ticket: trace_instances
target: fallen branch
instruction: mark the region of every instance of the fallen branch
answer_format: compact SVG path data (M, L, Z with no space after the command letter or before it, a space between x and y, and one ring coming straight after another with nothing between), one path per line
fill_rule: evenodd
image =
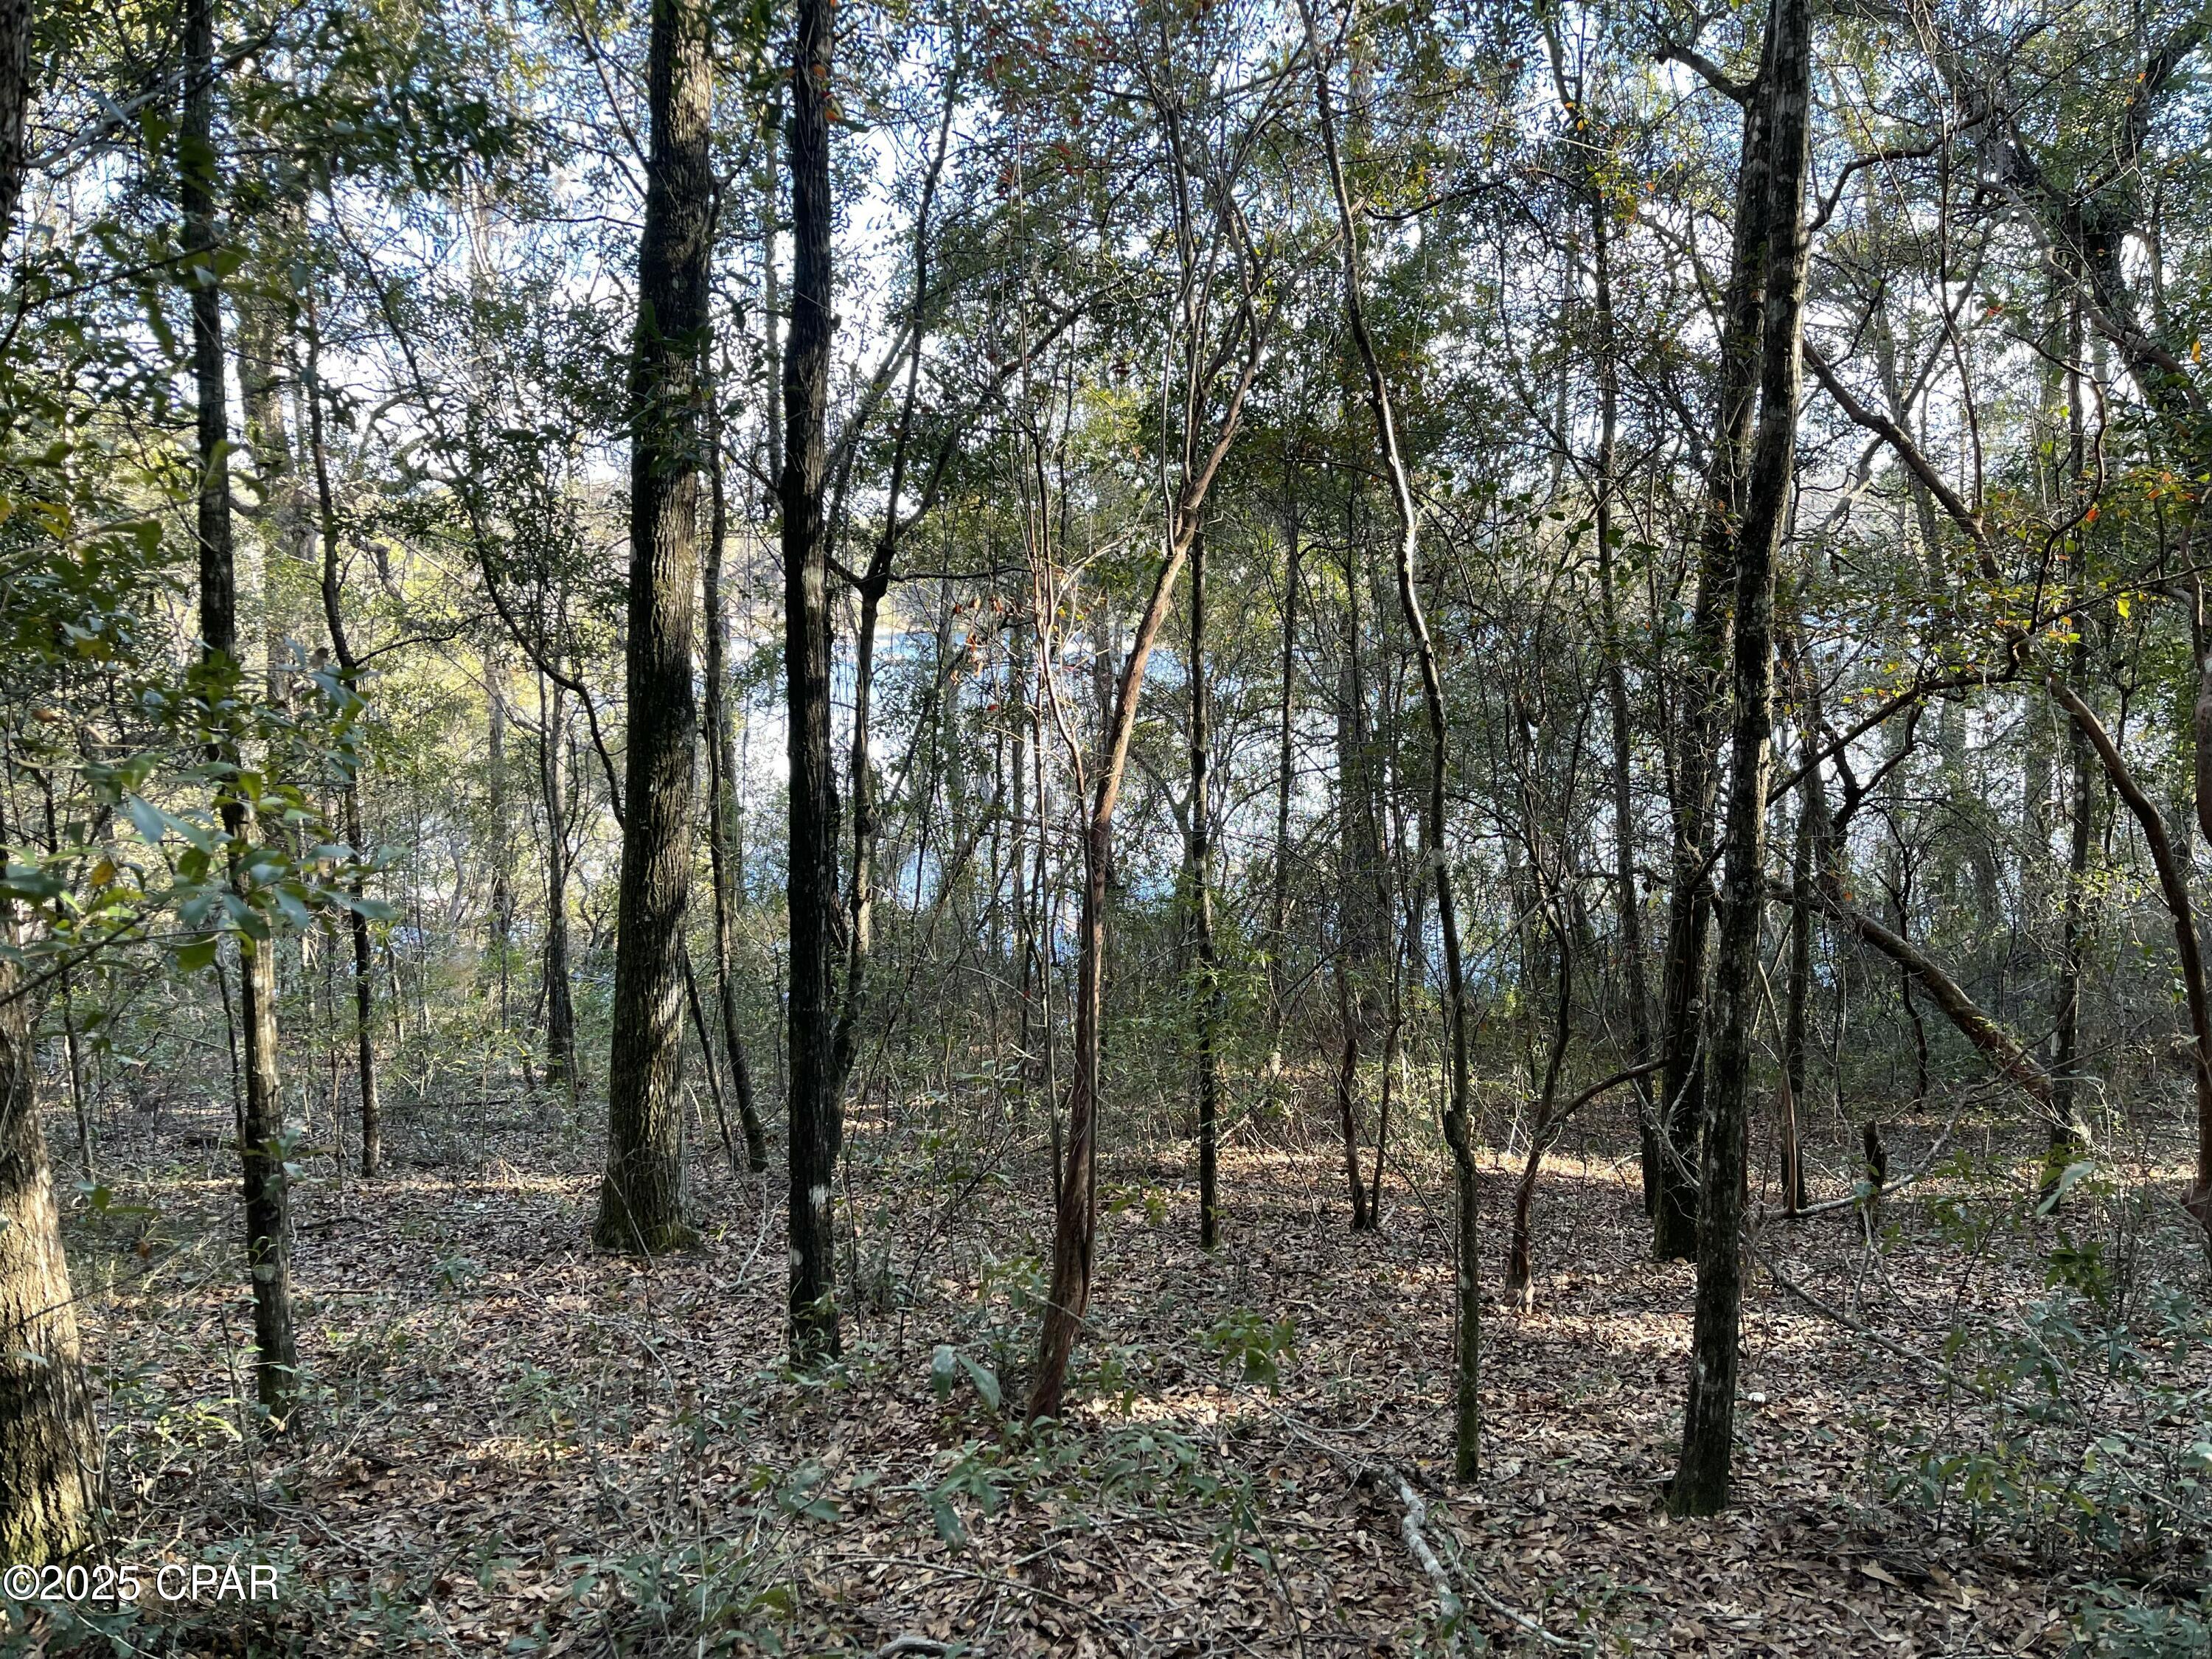
M1954 979L1905 939L1848 903L1829 882L1815 883L1810 895L1813 903L1830 921L1885 954L1927 990L1957 1030L1989 1060L1993 1068L2027 1094L2046 1116L2054 1110L2050 1076L2032 1054L1978 1006Z
M1465 1606L1454 1585L1453 1575L1429 1543L1424 1529L1427 1517L1426 1504L1406 1477L1387 1462L1367 1462L1327 1443L1287 1415L1279 1419L1292 1435L1346 1468L1357 1484L1382 1484L1394 1492L1401 1507L1401 1537L1435 1589L1440 1610L1449 1624L1455 1626L1465 1616ZM1562 1650L1574 1645L1498 1598L1462 1563L1461 1578L1485 1605L1522 1631ZM1447 1650L1457 1652L1459 1646L1455 1628Z
M1426 1518L1425 1503L1404 1478L1389 1466L1381 1466L1375 1473L1395 1484L1402 1509L1400 1528L1402 1540L1434 1587L1441 1610L1448 1622L1455 1624L1464 1614L1464 1605L1455 1592L1444 1565L1428 1542L1422 1529Z

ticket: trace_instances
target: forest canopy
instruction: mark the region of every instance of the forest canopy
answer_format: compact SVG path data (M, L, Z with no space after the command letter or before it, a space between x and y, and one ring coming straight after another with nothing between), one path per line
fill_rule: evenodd
M1421 0L751 0L0 2L0 1643L36 1653L1012 1653L2212 1652L2212 1012L2201 899L2212 857L2212 622L2194 514L2212 479L2212 113L2204 4L1455 6Z

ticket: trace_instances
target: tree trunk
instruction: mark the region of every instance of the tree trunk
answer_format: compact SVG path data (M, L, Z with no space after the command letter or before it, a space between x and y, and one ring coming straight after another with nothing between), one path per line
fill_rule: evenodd
M1438 659L1416 585L1420 517L1395 424L1390 395L1365 319L1356 219L1336 137L1327 71L1310 8L1301 0L1309 46L1314 55L1316 101L1338 217L1343 261L1346 319L1358 356L1399 528L1394 562L1401 606L1419 667L1430 735L1428 792L1421 818L1421 855L1434 880L1445 974L1445 1024L1450 1058L1449 1091L1441 1125L1454 1165L1455 1190L1455 1470L1459 1480L1470 1483L1478 1473L1480 1429L1478 1189L1470 1108L1471 1083L1462 951L1450 866L1444 839L1449 734Z
M1374 771L1375 758L1361 650L1362 635L1355 544L1349 521L1343 557L1346 607L1343 661L1340 671L1336 726L1339 835L1334 968L1341 1045L1335 1085L1353 1231L1366 1231L1372 1224L1362 1178L1358 1128L1359 1062L1365 1033L1367 981L1383 950L1381 923L1389 915Z
M791 949L788 1014L789 1320L794 1358L835 1356L841 1342L836 1291L831 1185L842 1138L842 1097L835 1060L831 968L834 913L838 902L837 794L831 756L828 540L823 510L826 449L825 422L833 309L828 106L834 32L831 0L799 0L787 140L793 214L793 283L783 356L784 455L780 483L784 567L789 805L788 898Z
M1822 788L1816 766L1806 776L1793 848L1786 1000L1783 1045L1783 1078L1778 1105L1781 1180L1785 1212L1795 1216L1808 1202L1800 1130L1800 1106L1807 1083L1808 1025L1812 962L1811 894L1814 852L1814 793ZM1807 748L1814 746L1808 732Z
M360 696L360 668L345 623L342 599L339 526L329 462L320 380L320 335L315 301L311 290L304 305L307 354L305 396L311 461L315 476L321 549L320 592L326 627L341 674L352 695ZM365 878L356 876L352 890L356 902L348 913L355 996L355 1030L359 1119L362 1136L361 1170L363 1178L374 1178L381 1164L380 1116L374 1050L374 959L368 919L361 903L366 897ZM366 860L357 757L350 757L346 766L342 803L343 832L356 857Z
M1062 1152L1059 1160L1052 1269L1027 1414L1031 1420L1060 1413L1069 1362L1088 1309L1096 1231L1095 1147L1114 813L1126 771L1150 653L1170 611L1182 568L1200 529L1207 496L1235 438L1267 345L1268 321L1257 308L1247 247L1229 224L1234 204L1220 200L1223 240L1233 240L1241 298L1235 320L1209 354L1200 349L1199 261L1190 233L1188 196L1179 191L1176 198L1186 410L1220 407L1212 443L1205 445L1194 424L1183 427L1179 485L1166 505L1163 554L1151 593L1117 679L1112 678L1099 652L1100 678L1111 683L1101 706L1102 732L1083 842L1085 884L1075 940L1079 954L1072 1068ZM1182 116L1170 106L1162 109L1165 141L1180 180L1188 179ZM1234 362L1234 379L1224 395L1218 380Z
M186 94L179 151L180 201L188 248L191 289L199 476L197 518L204 670L226 706L240 690L243 665L239 657L222 294L211 269L216 245L215 193L217 164L213 144L216 0L185 0L183 33ZM288 1200L275 1008L275 951L264 925L260 935L240 928L240 1015L244 1097L240 1145L247 1265L254 1304L257 1396L272 1433L286 1428L297 1401L297 1358L290 1299ZM246 852L251 829L247 803L228 781L241 765L236 714L218 711L210 736L210 757L227 781L219 786L217 805L229 845L229 876L234 892L250 904Z
M1611 293L1608 215L1603 199L1594 191L1590 200L1599 348L1601 416L1594 514L1606 678L1611 726L1616 892L1624 980L1633 1062L1639 1065L1650 1055L1652 1036L1635 859L1635 815L1632 784L1631 715L1613 556L1613 517L1619 393L1615 328ZM1647 1195L1657 1188L1662 1164L1650 1087L1641 1076L1636 1080L1644 1186Z
M2095 817L2090 740L2078 722L2069 722L2068 751L2069 765L2069 828L2067 884L2063 902L2061 962L2057 986L2045 1186L2051 1186L2085 1140L2078 1117L2077 1075L2079 1070L2081 997L2087 915L2087 878ZM2078 631L2071 655L2071 675L2077 688L2087 684L2087 650L2084 635Z
M2044 1186L2050 1191L2082 1143L2076 1094L2087 902L2087 881L2095 818L2090 738L2078 721L2068 721L2069 799L2069 855L2067 884L2062 902L2061 964L2057 988L2051 1105ZM2080 502L2086 456L2081 307L2078 296L2069 305L2065 380L2069 444L2066 484L2069 507ZM2204 786L2212 761L2212 705L2206 694L2212 685L2200 676L2200 690L2194 711L2199 818L2212 811ZM2089 662L2087 620L2077 620L2069 657L2069 677L2078 691L2087 691ZM2076 582L2086 591L2077 542L2075 557Z
M715 985L721 1032L746 1148L748 1168L757 1175L769 1169L766 1134L756 1103L741 1024L732 959L732 925L738 902L737 885L735 760L728 708L727 623L721 591L727 522L718 390L710 418L710 526L702 573L702 599L706 612L705 706L710 774L708 823L713 894Z
M1357 1085L1360 1042L1360 1018L1352 981L1349 961L1340 928L1334 969L1341 1040L1335 1083L1336 1103L1353 1231L1368 1230L1369 1212L1362 1176L1357 1121Z
M27 163L26 133L30 90L30 64L34 9L31 0L0 0L0 243L11 234Z
M1222 1011L1212 913L1210 779L1211 731L1206 674L1205 536L1201 533L1192 544L1189 653L1191 799L1189 811L1188 860L1199 979L1195 1067L1200 1199L1200 1242L1202 1249L1213 1249L1218 1241L1218 1122L1221 1072L1217 1048Z
M1844 902L1832 870L1814 884L1813 898L1831 921L1889 957L1899 967L1901 975L1927 992L1958 1031L2002 1076L2026 1092L2043 1113L2051 1109L2051 1079L2029 1051L1979 1007L1957 982L1907 939Z
M487 649L482 662L487 700L487 810L490 823L491 888L489 917L492 951L497 980L497 1006L500 1030L504 1034L510 1025L509 952L513 932L514 901L510 872L511 844L507 817L506 744L508 720L501 668L495 653Z
M568 739L562 689L538 676L541 735L540 774L546 825L546 931L541 968L545 1012L546 1079L549 1087L565 1088L573 1097L581 1088L570 974L568 904L568 847L563 762Z
M1735 709L1720 939L1715 972L1717 1033L1710 1069L1700 1165L1697 1288L1690 1382L1679 1468L1668 1493L1676 1515L1714 1514L1729 1502L1741 1293L1741 1224L1753 1028L1759 1007L1759 932L1765 900L1765 809L1771 744L1775 574L1789 522L1802 364L1800 348L1808 243L1802 211L1810 135L1811 33L1808 0L1773 0L1761 93L1770 100L1771 168L1765 242L1759 411L1741 531L1735 545Z
M653 0L648 68L651 139L639 268L640 312L629 374L632 438L624 805L609 1084L609 1158L592 1237L599 1248L653 1255L690 1246L697 1236L684 1216L683 1110L679 1095L684 1005L683 925L692 856L691 801L696 732L691 641L698 569L698 488L712 223L710 14L703 0Z
M1558 1087L1572 1033L1571 1012L1573 944L1570 931L1563 924L1556 931L1559 957L1555 1024L1542 1084L1531 1115L1528 1146L1522 1173L1516 1186L1509 1240L1506 1289L1515 1293L1522 1313L1531 1311L1534 1304L1531 1212L1541 1160L1559 1134Z
M50 1164L36 1106L31 1035L31 1006L15 968L0 965L0 1559L34 1565L71 1553L92 1541L98 1528L99 1442L83 1368Z
M1279 1060L1287 962L1290 873L1290 830L1294 780L1294 736L1296 644L1301 557L1300 526L1296 499L1292 495L1286 503L1287 545L1281 619L1274 840L1269 935L1270 1032Z
M1697 1249L1697 1188L1692 1164L1704 1109L1705 963L1711 916L1709 877L1718 771L1718 750L1740 522L1746 513L1747 468L1755 418L1765 277L1771 130L1764 93L1756 88L1745 101L1730 279L1723 304L1718 410L1701 520L1698 572L1680 712L1669 915L1662 973L1664 1066L1661 1074L1659 1125L1661 1185L1645 1196L1654 1221L1654 1253L1660 1259L1688 1259Z
M2212 1249L2212 1011L2188 883L2188 873L2172 845L2161 811L2145 793L2095 714L2072 688L2054 674L2045 677L2045 686L2068 712L2101 761L2115 790L2136 819L2150 854L2175 938L2191 1034L2191 1059L2197 1114L2197 1167L2184 1206L2205 1231L2208 1249Z

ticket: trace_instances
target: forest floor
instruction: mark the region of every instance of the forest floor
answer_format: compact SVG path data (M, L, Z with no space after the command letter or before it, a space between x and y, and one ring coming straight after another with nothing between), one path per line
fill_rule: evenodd
M138 1561L274 1562L282 1589L273 1606L145 1599L128 1615L15 1624L18 1650L224 1653L1350 1655L1500 1650L1745 1654L2061 1654L2069 1643L2066 1583L1890 1501L1905 1440L1959 1433L1960 1401L1901 1353L1934 1354L1955 1314L2041 1292L2033 1255L1954 1243L1931 1181L1890 1200L1878 1249L1850 1210L1761 1234L1766 1258L1878 1337L1812 1311L1759 1269L1747 1289L1737 1506L1716 1521L1670 1521L1661 1505L1685 1389L1692 1269L1651 1261L1633 1160L1586 1149L1550 1162L1539 1197L1534 1310L1513 1310L1498 1294L1508 1166L1486 1177L1482 1477L1471 1489L1450 1481L1449 1226L1440 1169L1392 1167L1380 1231L1348 1231L1339 1162L1316 1125L1245 1119L1224 1151L1224 1246L1201 1254L1184 1159L1108 1148L1097 1296L1071 1425L1042 1435L1007 1429L1036 1318L1045 1166L1023 1134L975 1147L911 1115L855 1122L850 1206L860 1224L843 1361L811 1377L782 1368L780 1193L702 1159L696 1175L705 1247L648 1265L591 1253L584 1241L597 1187L590 1149L550 1107L400 1116L390 1175L372 1188L309 1180L297 1204L297 1295L313 1406L291 1442L257 1445L236 1403L249 1320L235 1267L234 1181L213 1133L179 1163L176 1121L102 1145L112 1199L70 1224L89 1349L105 1373L111 1496ZM1467 1611L1455 1633L1407 1537L1407 1497ZM1893 1127L1893 1169L1912 1168L1939 1126Z

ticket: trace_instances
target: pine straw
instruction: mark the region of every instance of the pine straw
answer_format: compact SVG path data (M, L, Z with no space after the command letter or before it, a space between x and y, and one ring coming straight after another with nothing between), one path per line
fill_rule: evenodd
M1007 1264L1037 1252L1048 1204L1024 1136L966 1166L909 1126L860 1125L852 1186L864 1283L891 1289L848 1312L848 1362L825 1382L780 1370L783 1250L775 1192L702 1169L699 1206L714 1224L701 1252L645 1266L586 1249L593 1173L546 1123L491 1133L473 1167L409 1167L368 1192L319 1182L301 1195L297 1262L304 1356L325 1393L299 1442L250 1453L234 1434L246 1304L226 1272L234 1211L219 1164L128 1170L113 1184L162 1207L150 1257L136 1256L118 1223L80 1220L71 1243L87 1296L88 1340L118 1389L106 1408L114 1499L138 1560L252 1547L285 1564L286 1600L273 1614L154 1610L195 1653L267 1643L303 1652L499 1651L520 1636L550 1653L756 1651L756 1638L799 1653L1331 1654L1437 1652L1479 1633L1500 1648L1761 1654L2060 1652L2064 1587L1882 1507L1866 1419L1955 1426L1969 1407L1915 1370L1960 1305L2002 1305L2040 1283L2031 1262L1963 1258L1929 1224L1936 1182L1890 1202L1905 1239L1871 1264L1851 1216L1765 1231L1760 1249L1885 1337L1876 1346L1753 1277L1747 1303L1738 1506L1715 1522L1671 1522L1658 1504L1681 1405L1692 1281L1686 1264L1652 1264L1630 1161L1554 1161L1539 1191L1534 1311L1486 1309L1484 1477L1469 1491L1449 1482L1449 1274L1441 1170L1393 1170L1379 1233L1347 1231L1339 1168L1327 1146L1247 1137L1223 1157L1226 1246L1203 1257L1181 1157L1109 1156L1087 1399L1066 1433L1000 1444L1003 1425L963 1370L941 1396L930 1362L939 1340L982 1363L1021 1352L1031 1313L1006 1299ZM1296 1327L1277 1390L1248 1381L1215 1334L1237 1310ZM965 1450L1000 1494L945 1493L957 1541L947 1542L927 1498ZM1892 1133L1899 1168L1932 1142L1934 1124ZM1501 1157L1487 1178L1493 1221L1515 1171ZM662 1606L640 1575L680 1561ZM1464 1632L1443 1630L1440 1610L1464 1604Z

